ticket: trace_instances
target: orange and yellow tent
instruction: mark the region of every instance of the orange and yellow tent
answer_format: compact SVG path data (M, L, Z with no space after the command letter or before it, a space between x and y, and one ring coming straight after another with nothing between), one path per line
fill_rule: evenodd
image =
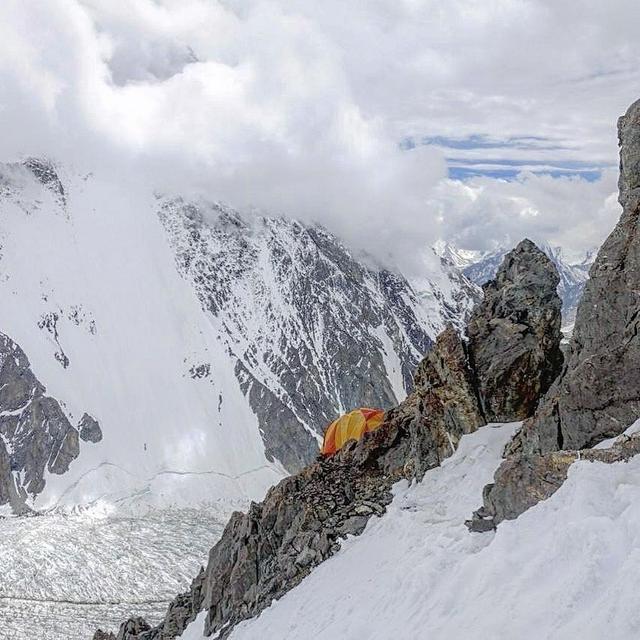
M359 408L343 415L331 423L325 432L324 439L321 451L323 455L332 455L342 448L347 441L352 440L359 440L365 433L376 430L382 424L385 411L379 409Z

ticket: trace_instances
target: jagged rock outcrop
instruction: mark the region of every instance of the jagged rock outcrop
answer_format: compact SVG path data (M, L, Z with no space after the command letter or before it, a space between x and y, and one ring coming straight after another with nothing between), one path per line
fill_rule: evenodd
M568 328L574 323L578 304L581 298L596 251L588 251L582 261L577 263L569 261L564 255L561 247L544 244L539 247L554 263L558 271L560 281L557 288L558 294L562 302L562 317L563 325ZM494 278L508 250L504 248L500 248L492 252L481 255L469 262L462 259L461 264L463 274L474 283L481 286L489 280ZM454 247L449 246L447 251L456 252Z
M406 460L406 464L413 465L412 474L420 480L426 470L435 466L454 451L462 435L472 432L487 423L479 405L473 374L469 366L465 343L451 326L438 336L434 346L418 367L415 377L415 391L401 404L389 412L389 419L401 424L411 436L406 443L406 447L395 452Z
M624 210L620 220L598 253L577 312L575 327L566 364L540 405L533 418L527 420L506 451L507 458L497 472L494 483L486 488L479 526L486 529L488 519L495 525L505 518L513 518L546 495L533 491L527 500L514 498L530 469L544 468L553 458L543 458L549 453L560 450L579 450L591 447L607 438L619 435L640 416L640 237L640 104L638 100L618 121L620 156L619 200Z
M35 496L44 489L46 472L57 474L65 473L80 451L79 437L96 443L102 434L98 422L85 413L77 428L72 425L56 399L46 395L46 389L33 374L27 357L20 347L7 336L0 332L0 504L10 504L14 512L21 513L27 510L25 503L28 496Z
M246 514L234 513L217 545L211 550L207 566L193 581L190 591L179 596L173 601L163 622L156 628L134 632L122 625L117 640L166 640L176 637L203 610L208 611L204 632L215 638L225 638L238 621L257 615L273 601L298 584L312 569L339 549L341 537L361 533L372 515L381 515L392 498L391 487L399 478L421 479L426 471L438 465L454 452L462 435L472 432L487 422L480 406L476 385L477 374L471 368L467 345L451 326L441 334L418 368L414 381L414 391L401 404L387 412L384 424L357 443L350 443L332 457L320 458L297 474L286 479L270 490L263 503L252 505ZM509 257L505 275L492 287L501 304L489 304L481 317L492 327L490 313L495 312L498 323L510 327L518 319L523 320L521 334L529 330L533 337L525 342L535 354L560 340L548 342L549 332L527 321L541 317L555 328L555 314L560 308L547 293L557 282L557 274L530 280L519 275L524 266L536 258L534 249L526 245ZM516 402L516 391L523 385L520 376L539 376L538 361L526 353L517 371L519 375L503 379L500 393L511 399L504 410L512 410L518 415L538 399L535 384L523 397L523 405ZM491 356L504 359L504 352L498 349L483 349L479 330L474 344L492 372ZM526 300L531 305L551 302L551 315L521 312ZM492 386L484 387L488 405L493 407ZM501 287L510 291L501 296Z
M102 440L102 432L98 422L92 417L86 413L84 413L77 427L79 432L80 439L86 442L98 443Z
M66 192L53 163L43 158L29 158L24 161L24 165L43 185L49 189L56 195L63 206L66 204Z
M480 400L485 417L491 422L503 422L523 419L533 414L539 399L548 389L561 370L563 358L560 348L561 336L561 302L556 290L559 280L556 268L548 257L530 240L524 239L514 250L507 254L494 279L483 285L484 299L473 311L467 330L471 364L476 376Z

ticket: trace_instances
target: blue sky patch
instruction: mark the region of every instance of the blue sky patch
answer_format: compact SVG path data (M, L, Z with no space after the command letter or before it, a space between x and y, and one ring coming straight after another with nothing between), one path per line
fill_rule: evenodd
M475 134L464 138L455 138L443 136L426 136L418 139L411 137L403 139L400 144L401 148L407 150L420 146L437 146L449 149L467 150L508 148L513 149L540 150L566 150L568 147L548 138L537 136L521 136L502 139L494 139L484 135Z
M426 136L419 138L406 138L399 143L401 148L408 151L419 146L436 146L444 150L450 179L465 180L477 177L488 177L514 181L523 172L528 172L538 175L548 175L555 178L570 177L577 177L591 182L600 179L604 169L614 165L609 165L558 157L543 159L536 152L560 151L558 152L575 151L557 141L539 136L526 136L510 137L501 140L478 134L460 138L454 138L443 136ZM501 149L513 155L514 149L522 152L520 159L494 157ZM493 157L478 158L478 151L493 151ZM475 152L473 157L465 157L465 152Z
M449 178L462 181L477 177L488 177L512 181L517 179L519 175L523 172L523 168L505 168L479 169L467 166L449 166L448 171ZM579 177L590 182L594 182L601 178L602 173L599 169L579 171L563 169L542 169L530 171L536 175L548 175L555 178L570 177Z

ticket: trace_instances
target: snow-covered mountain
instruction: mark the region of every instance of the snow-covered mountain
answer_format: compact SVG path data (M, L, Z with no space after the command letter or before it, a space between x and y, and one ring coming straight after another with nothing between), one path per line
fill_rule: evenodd
M440 239L433 244L433 251L444 260L457 268L462 269L476 262L482 258L484 254L479 251L462 249L450 242Z
M575 319L576 310L595 255L595 250L588 252L583 260L579 262L572 262L565 256L561 247L553 247L547 243L539 243L542 249L555 264L560 276L558 291L563 304L563 326L571 326ZM504 257L510 248L502 247L489 252L480 252L460 249L450 242L440 241L433 246L436 253L459 268L468 279L479 286L493 278Z
M27 501L39 508L90 503L99 500L131 504L168 504L207 501L232 505L260 495L269 485L314 457L322 428L339 412L356 405L391 406L408 391L412 369L446 322L467 313L472 285L434 260L425 259L425 277L410 285L404 277L359 259L325 229L289 220L256 216L244 218L230 208L202 200L157 196L139 187L133 175L129 181L79 173L33 159L23 164L4 165L0 170L0 330L4 341L0 361L3 391L0 395L0 503Z

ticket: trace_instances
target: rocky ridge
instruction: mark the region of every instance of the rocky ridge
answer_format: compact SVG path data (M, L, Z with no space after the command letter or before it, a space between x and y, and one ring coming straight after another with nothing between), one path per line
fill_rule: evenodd
M384 424L357 443L352 442L331 458L321 458L271 489L262 503L252 504L247 513L234 513L220 540L210 552L208 564L195 578L189 591L174 599L163 622L153 629L138 617L122 624L116 640L166 640L177 637L200 611L207 610L205 634L224 639L239 621L259 614L269 604L299 583L312 569L339 549L341 537L361 533L371 515L381 515L392 498L391 487L400 478L421 479L425 472L453 453L461 436L474 431L488 422L482 407L504 403L504 411L514 411L513 419L529 410L539 385L533 385L529 393L523 395L523 406L517 403L517 391L504 388L522 381L516 376L504 381L500 391L510 402L493 399L494 385L485 385L480 395L470 347L491 370L510 360L510 352L483 345L480 334L469 344L451 327L441 333L415 373L414 389L404 402L387 412ZM495 318L502 331L529 334L534 338L526 342L527 354L518 358L521 376L540 376L540 360L531 354L548 353L553 364L559 356L559 301L554 291L557 278L553 266L532 243L525 241L509 256L492 289L502 302L495 306L488 295L475 315L492 327L492 313L501 312ZM549 277L531 281L513 276L521 272L531 260ZM533 305L550 303L550 314L525 313ZM93 638L101 640L117 637L99 630Z
M606 439L619 435L640 416L640 265L640 101L633 104L618 123L620 157L619 200L624 210L620 220L598 253L578 309L566 364L531 419L527 420L506 451L507 458L496 473L494 483L484 489L484 504L471 523L472 528L483 530L507 518L513 518L558 488L562 481L547 482L547 476L558 479L558 460L571 460Z

